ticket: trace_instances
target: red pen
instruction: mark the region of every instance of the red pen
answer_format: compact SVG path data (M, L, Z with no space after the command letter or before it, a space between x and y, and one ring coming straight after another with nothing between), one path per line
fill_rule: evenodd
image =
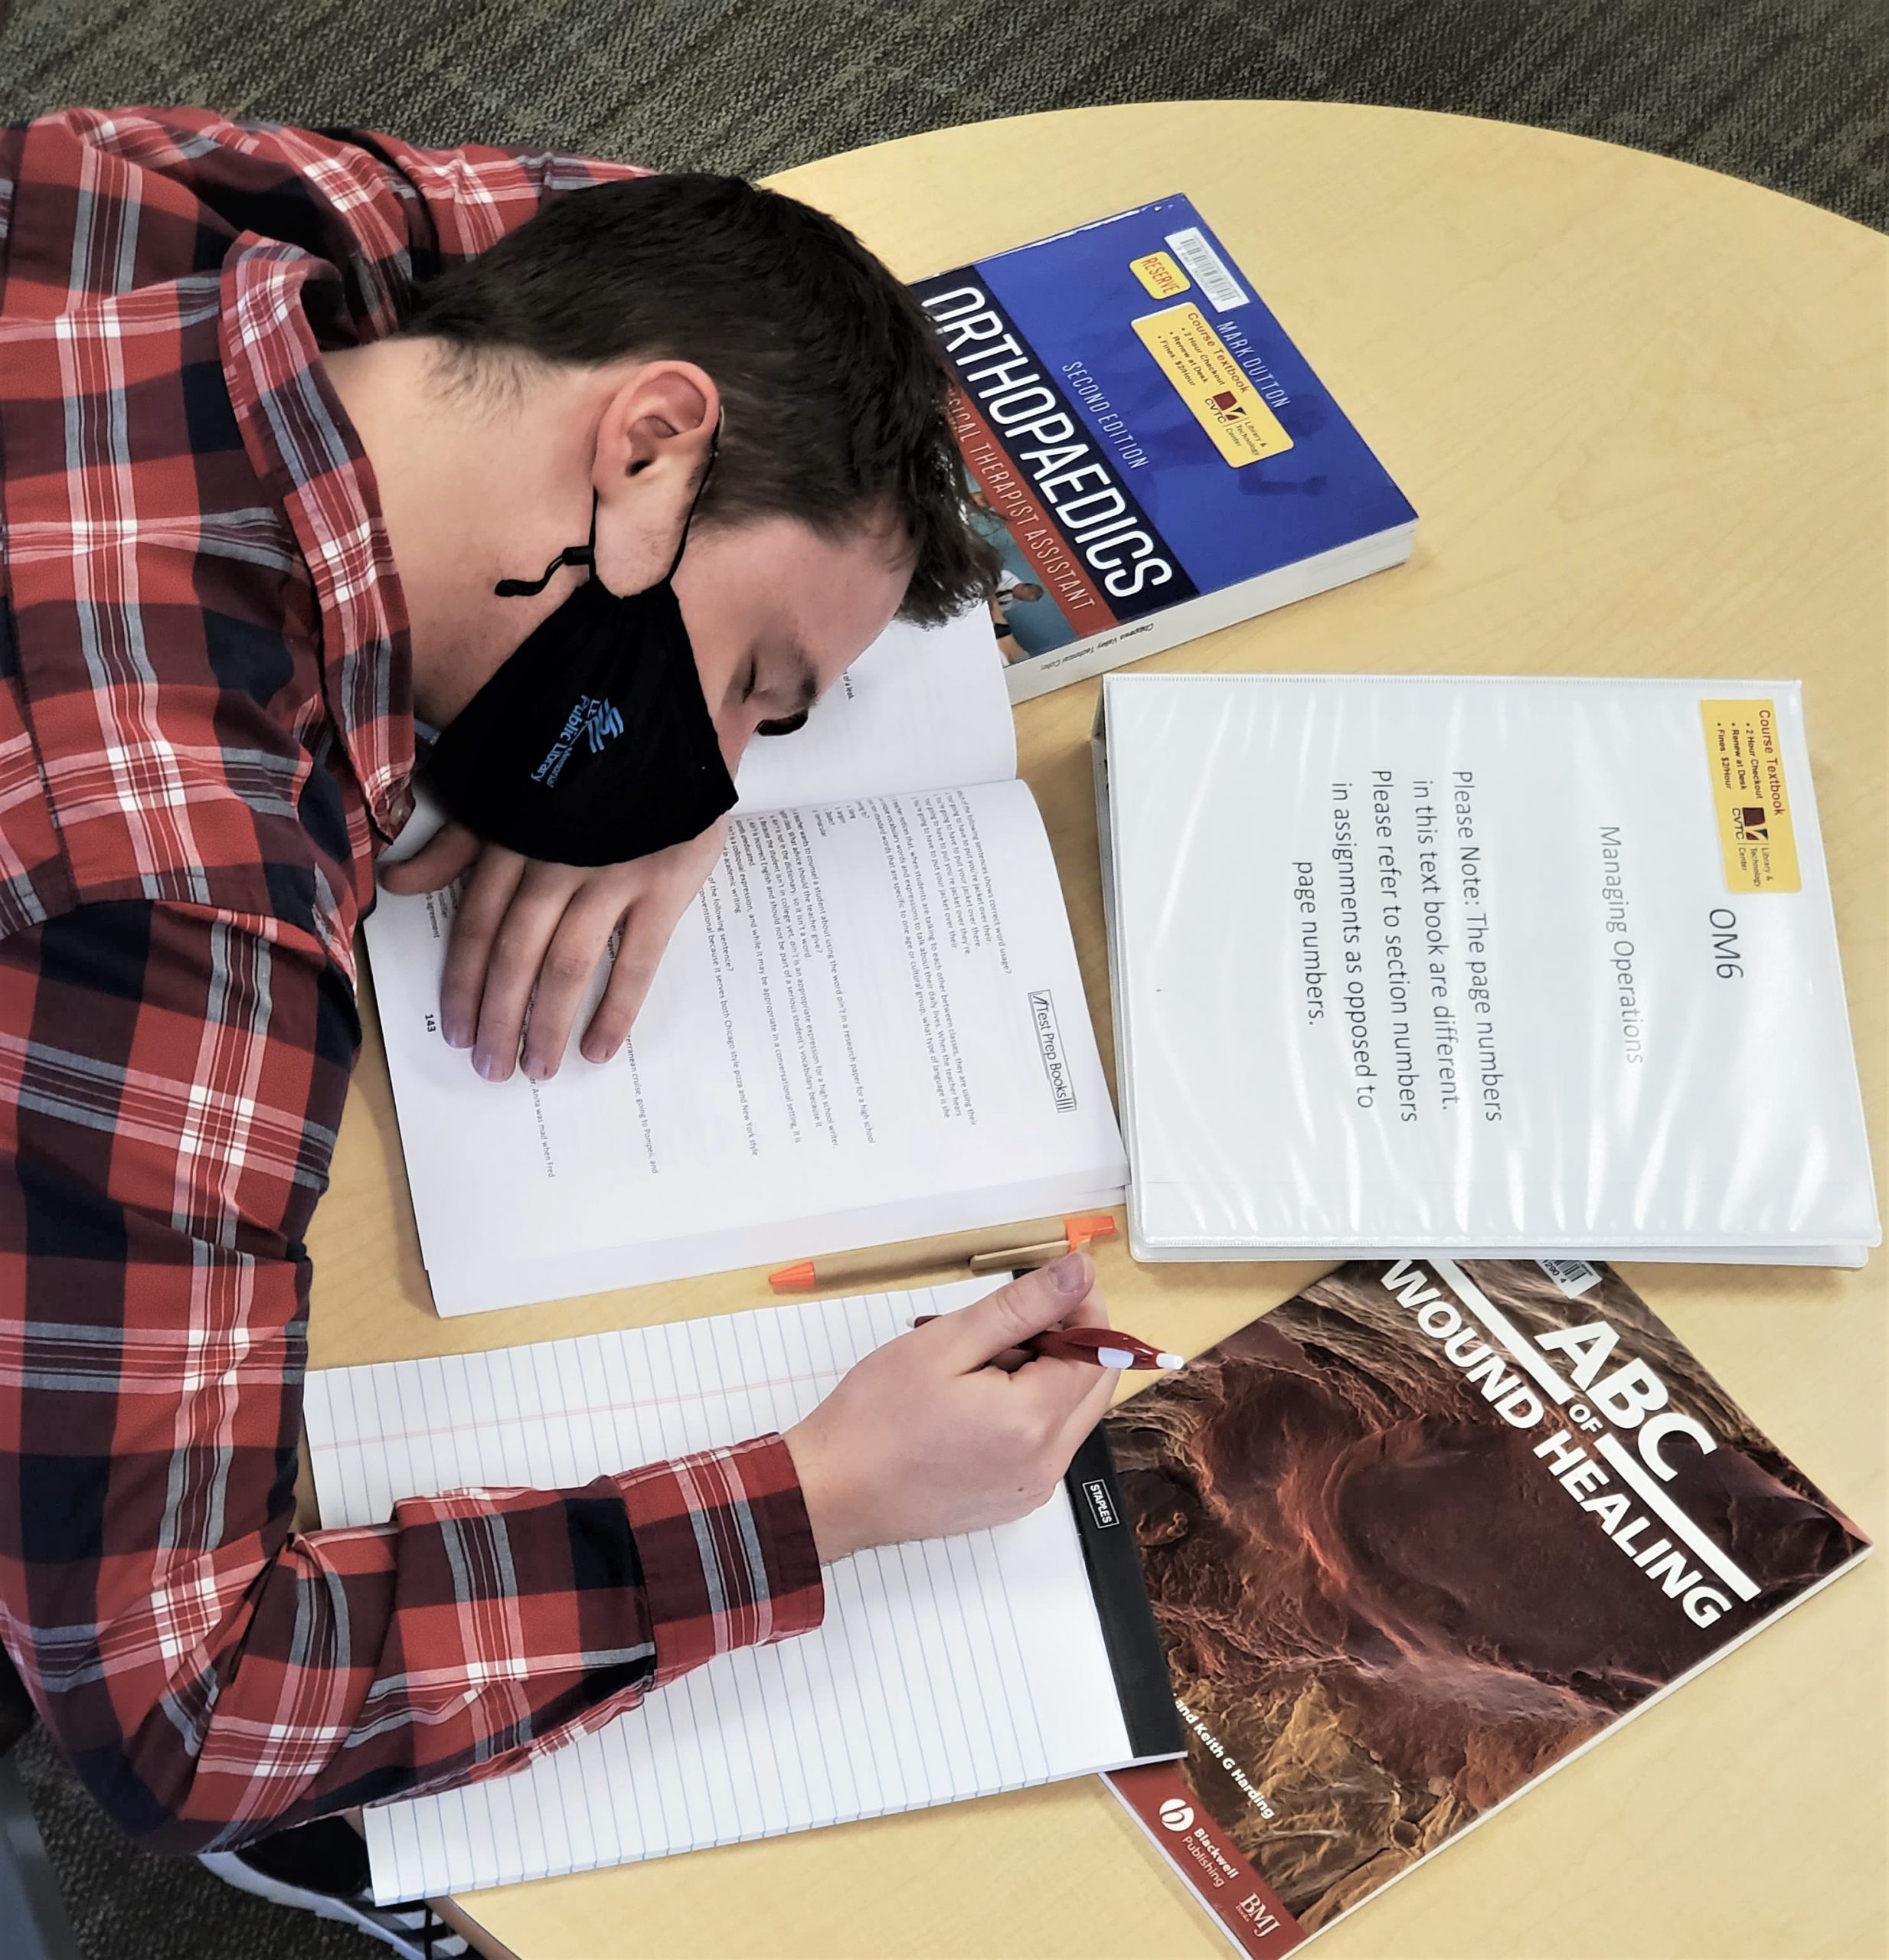
M1115 1328L1052 1328L1016 1344L1033 1355L1087 1361L1108 1369L1146 1370L1178 1369L1184 1365L1185 1357L1178 1353L1161 1350L1145 1341ZM930 1315L917 1317L913 1326L922 1326L941 1316Z

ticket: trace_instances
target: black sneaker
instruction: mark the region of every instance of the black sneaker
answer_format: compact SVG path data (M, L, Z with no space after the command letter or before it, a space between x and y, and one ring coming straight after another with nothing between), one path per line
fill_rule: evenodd
M466 1939L445 1924L424 1900L379 1907L372 1903L367 1849L358 1832L341 1818L331 1818L279 1832L236 1851L199 1854L198 1861L205 1869L239 1889L273 1903L345 1923L381 1942L407 1960L459 1960L469 1952Z

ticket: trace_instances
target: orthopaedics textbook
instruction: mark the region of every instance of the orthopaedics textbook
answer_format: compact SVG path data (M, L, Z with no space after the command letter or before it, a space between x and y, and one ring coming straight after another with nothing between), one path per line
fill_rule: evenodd
M994 611L1014 701L1031 697L1403 561L1410 551L1417 514L1190 200L1175 195L917 283L913 289L936 325L953 371L952 418L977 509L1005 561Z

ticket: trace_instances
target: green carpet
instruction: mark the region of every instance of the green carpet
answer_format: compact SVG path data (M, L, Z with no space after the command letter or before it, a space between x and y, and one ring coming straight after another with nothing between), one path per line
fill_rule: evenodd
M73 101L183 100L312 123L367 122L423 141L541 140L654 164L763 172L879 139L944 125L1084 103L1216 96L1277 96L1397 103L1537 123L1652 150L1742 176L1889 228L1889 15L1881 0L1162 0L1059 5L1031 0L665 0L653 5L617 0L305 0L274 14L247 0L24 0L0 36L0 119Z
M11 10L0 0L0 121L75 103L198 102L251 116L382 127L423 142L518 139L662 165L762 173L879 139L950 124L1087 103L1211 97L1276 96L1401 104L1535 123L1642 148L1739 175L1889 229L1889 28L1883 0L1177 0L1080 5L1063 0L672 0L639 5L621 0L296 0L275 11L242 0L29 0ZM37 1737L24 1756L42 1821L88 1960L358 1960L376 1949L356 1936L237 1896L189 1864L146 1858L114 1838ZM629 1928L621 1951L642 1953Z

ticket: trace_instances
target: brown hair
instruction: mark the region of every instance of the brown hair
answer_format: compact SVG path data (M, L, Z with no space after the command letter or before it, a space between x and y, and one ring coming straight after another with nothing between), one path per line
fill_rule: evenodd
M608 183L561 196L485 252L421 286L405 331L440 337L466 356L511 351L554 364L596 364L633 354L692 360L714 377L724 403L721 442L701 508L704 522L789 514L831 536L888 514L901 524L915 560L901 616L930 624L960 610L992 589L997 554L969 522L964 476L946 414L946 372L931 323L910 294L852 234L824 213L735 177L655 174Z

